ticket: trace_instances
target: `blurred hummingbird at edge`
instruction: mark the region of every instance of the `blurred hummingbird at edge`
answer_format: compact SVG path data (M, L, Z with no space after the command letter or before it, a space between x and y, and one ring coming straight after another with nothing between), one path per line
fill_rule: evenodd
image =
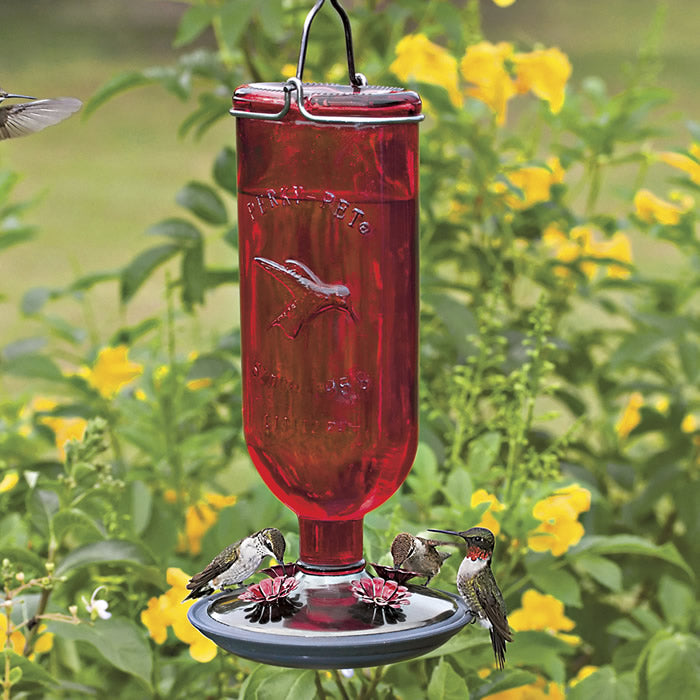
M0 106L0 140L18 137L38 132L49 126L59 123L70 116L81 108L82 102L76 98L64 97L38 100L31 96L10 93L0 88L0 104L7 99L22 99L31 101L16 104Z

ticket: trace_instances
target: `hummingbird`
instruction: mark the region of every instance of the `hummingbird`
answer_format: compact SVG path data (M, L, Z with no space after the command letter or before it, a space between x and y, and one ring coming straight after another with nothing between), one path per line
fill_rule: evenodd
M451 543L433 539L428 539L402 532L396 535L391 545L391 553L395 568L409 570L427 577L424 585L428 585L431 579L439 572L442 565L447 558L452 554L448 552L442 552L435 548L439 545L453 545Z
M465 540L467 547L466 554L459 568L457 576L457 587L460 594L478 620L481 626L489 630L497 665L500 670L505 666L506 642L513 642L512 633L508 623L505 602L491 570L491 564L495 541L494 535L490 530L480 527L474 527L465 531L456 531L432 529L428 531L459 536Z
M325 311L333 309L348 313L355 322L357 317L352 307L349 288L342 284L331 284L323 282L307 265L289 258L283 264L261 257L255 257L254 261L283 285L292 295L292 299L270 324L270 328L278 325L291 340L296 337L304 323Z
M277 528L265 528L242 539L228 546L221 552L200 572L194 575L185 586L191 591L184 600L193 599L213 593L215 589L240 584L256 572L263 559L268 556L272 556L282 564L286 546L282 533Z
M22 136L37 132L47 127L58 123L80 109L82 102L76 98L66 97L39 100L29 96L10 93L0 88L0 104L6 99L23 99L32 101L13 105L0 106L0 140Z

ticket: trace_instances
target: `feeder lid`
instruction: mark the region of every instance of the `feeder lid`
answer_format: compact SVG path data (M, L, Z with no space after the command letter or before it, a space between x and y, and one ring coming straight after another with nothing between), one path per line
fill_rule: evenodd
M385 124L415 122L423 120L421 99L416 92L397 87L365 85L360 86L314 83L303 83L296 78L290 78L286 83L271 82L246 84L237 88L233 96L233 108L231 112L234 116L272 120L282 119L288 114L287 120L298 121L300 117L316 122L363 124Z

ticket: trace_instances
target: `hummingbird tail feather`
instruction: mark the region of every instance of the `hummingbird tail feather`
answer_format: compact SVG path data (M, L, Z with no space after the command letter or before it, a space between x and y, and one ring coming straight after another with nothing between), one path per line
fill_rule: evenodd
M506 642L505 637L501 636L493 627L489 630L497 667L502 670L505 665L505 660Z

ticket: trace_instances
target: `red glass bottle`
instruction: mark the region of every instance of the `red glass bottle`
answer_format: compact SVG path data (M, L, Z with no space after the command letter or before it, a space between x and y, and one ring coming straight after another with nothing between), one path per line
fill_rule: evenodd
M284 84L249 84L236 90L233 108L242 112L274 114L288 110L276 119L237 118L239 236L244 430L248 448L257 469L272 492L298 515L300 528L300 565L310 570L345 571L362 566L362 517L394 494L410 470L417 443L417 354L418 330L417 258L418 130L417 122L347 123L309 121L293 100ZM395 119L420 114L420 100L415 93L399 89L303 84L302 111L322 117Z

